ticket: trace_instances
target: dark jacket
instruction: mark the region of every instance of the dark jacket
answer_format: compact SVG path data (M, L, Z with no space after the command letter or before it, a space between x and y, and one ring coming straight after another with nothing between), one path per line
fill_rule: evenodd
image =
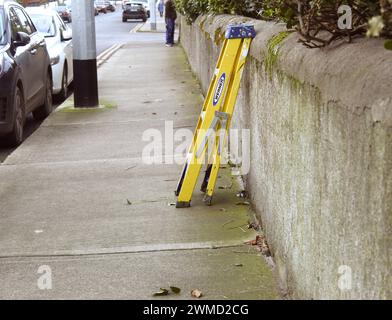
M174 3L172 0L168 0L165 4L165 18L167 19L171 19L176 20L177 16L177 15Z

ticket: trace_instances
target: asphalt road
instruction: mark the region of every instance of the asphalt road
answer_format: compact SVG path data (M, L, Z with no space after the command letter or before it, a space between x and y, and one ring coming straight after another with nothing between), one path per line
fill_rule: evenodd
M130 21L126 23L122 23L122 15L121 6L118 6L116 11L112 13L100 14L96 17L96 32L97 54L98 55L108 48L115 44L128 42L133 37L137 37L139 38L143 35L130 34L130 31L136 27L142 21ZM25 133L25 140L40 126L41 122L35 121L30 114L26 120ZM4 161L7 157L14 149L11 149L0 147L0 163Z

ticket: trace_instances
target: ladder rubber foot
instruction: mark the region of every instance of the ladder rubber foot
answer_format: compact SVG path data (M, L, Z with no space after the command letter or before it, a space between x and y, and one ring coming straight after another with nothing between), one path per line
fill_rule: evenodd
M203 201L207 206L211 206L212 204L212 196L207 195L206 194L203 200Z
M176 208L189 208L191 206L190 201L188 202L177 201L176 204Z

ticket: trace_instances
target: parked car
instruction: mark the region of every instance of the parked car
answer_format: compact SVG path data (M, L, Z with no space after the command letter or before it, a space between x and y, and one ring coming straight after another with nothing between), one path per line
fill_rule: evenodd
M147 15L147 18L151 17L150 16L150 10L148 0L128 0L123 2L123 10L125 6L125 5L129 3L138 4L143 6L146 11Z
M65 100L68 95L68 87L73 80L73 60L72 37L72 31L62 20L57 12L51 9L46 9L38 7L26 8L26 9L37 29L45 38L46 43L51 62L53 85L53 93L57 95L60 100Z
M144 22L147 21L147 13L143 6L141 4L127 3L126 3L123 10L122 17L122 22L126 22L130 19L140 19Z
M37 30L24 8L14 1L8 0L0 0L0 130L1 142L14 146L18 145L22 142L24 125L26 116L31 112L36 119L43 119L51 113L52 109L52 74L49 55L44 37Z
M72 14L71 7L70 7L66 5L61 5L56 7L56 10L62 19L62 20L67 22L70 23L72 22Z
M114 12L116 11L116 7L113 3L109 1L105 1L106 6L107 10L107 11Z
M102 1L98 0L99 1L95 1L95 4L97 9L100 14L101 12L105 14L107 13L106 1Z

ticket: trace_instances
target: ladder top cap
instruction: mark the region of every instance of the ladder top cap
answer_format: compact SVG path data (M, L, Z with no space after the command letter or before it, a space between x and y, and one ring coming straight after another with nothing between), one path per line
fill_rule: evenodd
M255 38L256 34L256 32L253 25L239 24L241 25L229 25L227 28L226 35L226 39L236 39Z

